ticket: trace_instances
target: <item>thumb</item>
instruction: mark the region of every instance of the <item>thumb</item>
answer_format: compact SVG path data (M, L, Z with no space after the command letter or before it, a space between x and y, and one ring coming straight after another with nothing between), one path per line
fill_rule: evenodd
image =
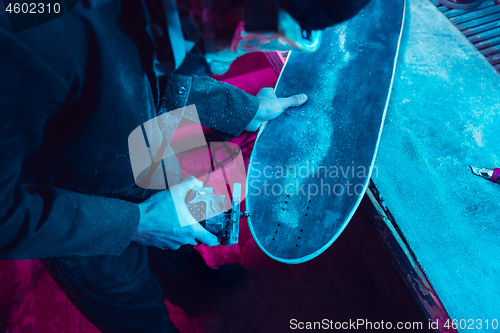
M192 224L192 226L194 233L194 238L199 241L208 246L215 246L219 244L219 239L215 235L211 233L200 225L199 223L195 223L197 224Z
M200 190L203 186L203 182L197 179L193 176L190 176L185 179L179 184L177 185L179 193L181 196L185 197L188 191L193 190L198 191L196 190Z
M285 98L280 98L280 101L285 109L291 107L299 106L305 103L308 99L307 95L303 94L297 94L299 95L295 95Z

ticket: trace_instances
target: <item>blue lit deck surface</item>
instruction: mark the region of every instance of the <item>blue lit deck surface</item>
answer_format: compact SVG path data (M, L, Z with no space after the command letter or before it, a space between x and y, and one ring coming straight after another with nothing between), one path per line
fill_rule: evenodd
M483 327L474 331L491 332L492 319L500 320L500 217L500 187L472 174L468 165L500 167L499 113L500 97L500 78L494 68L468 40L440 12L429 0L409 0L394 84L376 164L380 176L372 178L417 260L452 319L482 319ZM484 323L488 318L490 325L488 330Z
M249 227L256 242L267 255L276 260L291 264L303 263L318 256L334 242L347 225L359 204L368 184L392 85L405 8L405 0L373 0L352 20L327 30L323 34L323 44L317 52L308 54L291 52L276 88L276 94L281 97L304 93L309 97L307 104L286 112L260 130L249 164L246 206L250 214Z

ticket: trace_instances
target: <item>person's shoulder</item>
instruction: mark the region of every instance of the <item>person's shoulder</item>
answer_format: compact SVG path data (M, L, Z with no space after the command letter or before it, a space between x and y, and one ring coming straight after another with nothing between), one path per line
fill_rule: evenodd
M121 6L121 0L95 0L91 2L87 1L80 1L66 13L48 22L14 33L10 27L8 16L4 12L0 14L0 41L3 51L13 53L32 59L34 63L42 62L51 68L67 81L73 81L75 77L84 75L86 64L88 63L91 50L95 48L95 37L106 33L105 26L118 25L118 21L105 14L107 12L118 11Z
M56 52L65 49L74 50L87 43L89 38L96 36L105 35L109 30L118 29L123 0L81 0L73 7L68 8L66 13L56 18L44 23L14 33L15 37L35 49L39 49L42 53L46 51ZM0 29L11 32L9 20L4 8L0 9Z
M66 13L50 21L15 33L16 37L26 43L26 44L42 53L47 52L57 52L66 49L70 49L80 44L81 45L85 43L88 35L93 30L91 21L88 18L88 11L81 1L75 7Z

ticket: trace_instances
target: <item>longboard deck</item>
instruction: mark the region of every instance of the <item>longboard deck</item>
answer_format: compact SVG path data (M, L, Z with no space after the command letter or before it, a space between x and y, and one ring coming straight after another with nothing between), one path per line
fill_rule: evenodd
M317 52L310 54L291 52L276 87L276 94L280 97L301 93L307 94L309 98L306 104L298 108L288 110L278 118L268 123L260 129L251 157L248 170L246 204L250 215L248 222L253 237L258 245L269 257L282 262L293 264L305 262L319 255L331 245L345 228L357 208L368 185L380 137L392 83L404 18L405 0L372 0L359 14L349 21L324 31L322 44Z

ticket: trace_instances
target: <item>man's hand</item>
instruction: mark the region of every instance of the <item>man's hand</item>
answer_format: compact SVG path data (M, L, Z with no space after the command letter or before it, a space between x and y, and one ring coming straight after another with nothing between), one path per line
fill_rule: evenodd
M219 244L218 238L202 227L193 217L189 211L185 203L186 194L190 190L200 190L204 183L191 176L178 185L174 186L168 190L160 192L154 195L149 199L139 204L140 214L140 220L137 232L133 240L142 245L157 247L161 249L170 249L174 250L185 244L197 245L197 240L209 246L214 246Z
M245 129L245 130L253 132L257 130L261 126L263 122L276 118L288 108L303 105L307 100L307 96L303 94L284 98L277 98L273 88L262 88L256 96L259 98L260 102L259 108L255 117Z

